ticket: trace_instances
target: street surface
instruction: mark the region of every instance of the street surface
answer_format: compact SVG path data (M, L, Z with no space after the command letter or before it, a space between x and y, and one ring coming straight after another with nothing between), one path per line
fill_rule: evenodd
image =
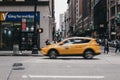
M89 60L84 59L81 57L75 57L77 56L71 57L60 57L57 59L49 59L48 57L40 56L0 56L0 80L120 80L120 53L115 54L113 49L112 47L109 54L106 54L102 53L102 54L95 57L93 58L95 59Z

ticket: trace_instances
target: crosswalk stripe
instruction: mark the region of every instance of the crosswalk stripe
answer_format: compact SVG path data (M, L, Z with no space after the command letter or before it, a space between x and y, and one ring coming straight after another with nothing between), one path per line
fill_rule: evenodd
M23 75L22 78L61 78L66 79L70 78L77 79L102 79L106 77L103 76L58 76L54 75L56 76L50 75L30 75L26 76L28 75Z

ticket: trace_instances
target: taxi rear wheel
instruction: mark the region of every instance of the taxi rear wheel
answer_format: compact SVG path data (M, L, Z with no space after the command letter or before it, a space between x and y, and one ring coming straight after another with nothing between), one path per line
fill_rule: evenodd
M52 59L56 59L57 57L57 51L55 50L50 50L48 54L49 54L49 58Z
M83 58L84 57L86 59L92 59L94 56L94 52L92 50L89 50L85 51Z

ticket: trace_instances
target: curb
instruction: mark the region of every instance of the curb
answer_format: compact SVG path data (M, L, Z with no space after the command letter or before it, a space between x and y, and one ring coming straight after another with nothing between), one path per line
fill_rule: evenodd
M0 51L0 56L43 56L40 52L37 54L32 54L31 51L23 51L22 53L14 54L13 51Z

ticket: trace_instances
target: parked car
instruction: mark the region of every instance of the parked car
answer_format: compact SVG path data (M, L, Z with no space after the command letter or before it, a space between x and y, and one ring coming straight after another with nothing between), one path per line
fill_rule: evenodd
M111 47L115 47L116 46L116 42L117 41L113 40L109 42L109 46Z
M86 59L92 59L95 55L99 55L101 52L100 46L99 45L96 40L97 39L85 37L73 37L65 39L60 42L56 44L49 45L45 47L41 48L41 53L46 56L48 56L52 59L58 58L56 57L59 56L74 56L72 55L76 56L74 55L78 56L82 56Z
M101 45L103 46L104 44L104 39L97 39L97 42Z

